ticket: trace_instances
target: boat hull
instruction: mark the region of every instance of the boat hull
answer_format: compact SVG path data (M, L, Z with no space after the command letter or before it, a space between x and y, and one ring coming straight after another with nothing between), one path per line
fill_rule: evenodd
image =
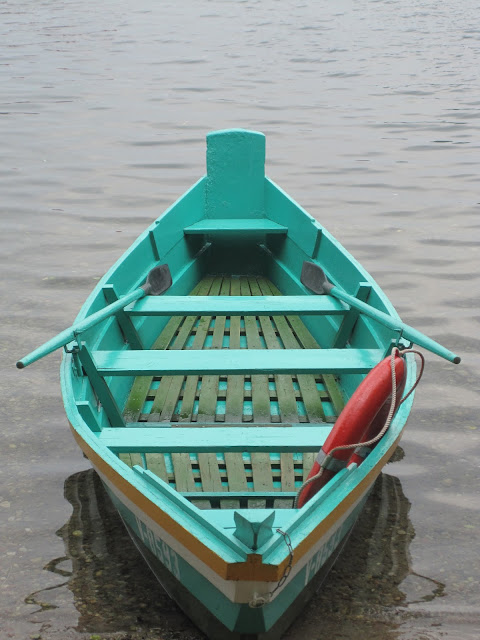
M102 325L90 328L64 356L61 379L65 405L74 436L98 473L134 541L166 590L210 638L278 638L321 582L351 530L374 482L398 443L412 405L413 394L398 410L387 433L363 462L345 467L300 510L293 502L344 405L367 374L399 340L398 334L378 323L372 323L344 305L319 295L313 314L298 312L304 298L312 306L310 296L301 281L302 263L312 260L327 269L331 281L395 317L393 306L372 278L325 229L263 174L264 140L256 134L234 131L212 136L207 157L207 175L152 224L102 279L81 310L79 321L105 308L107 300L123 295L136 296L151 270L161 262L171 271L172 285L163 297L145 296ZM407 389L415 381L415 358L407 356ZM238 176L237 152L243 159L241 181ZM225 183L233 210L225 209ZM172 317L161 307L170 298ZM252 191L252 170L257 187Z
M107 492L138 549L166 592L206 635L213 640L238 639L247 640L272 640L281 636L322 583L345 543L361 511L373 485L375 478L350 508L329 530L295 567L285 585L263 604L258 598L276 586L271 583L247 583L242 585L236 580L237 588L227 588L216 576L210 581L203 568L192 566L188 553L182 553L181 547L174 542L145 514L123 496L100 471L96 469Z
M263 606L253 607L248 604L230 603L221 592L204 583L200 592L199 585L203 578L191 567L187 570L183 567L181 577L177 571L172 572L171 562L166 565L164 548L152 533L147 533L145 527L131 526L132 514L125 505L119 503L106 486L106 488L121 517L130 536L151 570L167 593L196 625L210 640L274 640L280 637L292 623L322 584L345 544L363 507L367 496L363 498L342 525L321 547L316 550L313 562L297 575L279 597ZM210 592L207 597L204 589Z

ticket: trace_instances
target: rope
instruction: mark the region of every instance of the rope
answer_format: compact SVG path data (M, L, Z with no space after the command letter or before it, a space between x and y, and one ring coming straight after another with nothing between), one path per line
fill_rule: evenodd
M368 441L360 443L341 445L331 449L323 461L320 469L318 473L305 481L297 492L294 503L294 508L297 508L299 498L304 489L322 476L324 469L328 464L334 453L341 450L355 449L358 447L370 447L376 443L381 439L388 429L394 416L397 393L396 383L395 362L395 358L397 354L402 357L407 353L413 353L419 355L421 360L421 365L419 374L414 384L407 394L400 402L399 406L407 399L417 386L423 374L425 362L425 358L421 352L411 349L407 349L400 351L397 347L393 347L391 354L391 368L392 390L391 400L389 412L384 425L380 432L375 437Z

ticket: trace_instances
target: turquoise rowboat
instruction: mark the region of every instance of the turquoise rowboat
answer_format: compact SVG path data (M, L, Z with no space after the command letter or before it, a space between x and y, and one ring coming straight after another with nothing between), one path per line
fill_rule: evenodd
M341 549L379 473L396 448L412 406L413 393L399 407L385 433L363 460L343 465L300 509L295 499L346 403L368 374L396 346L403 348L412 341L455 363L459 357L402 322L377 283L328 232L264 174L265 138L261 133L229 129L207 135L207 173L144 232L95 287L72 326L18 362L19 369L61 346L65 351L61 367L61 383L66 412L76 441L93 465L138 548L169 594L210 638L278 638L318 586ZM418 372L413 354L405 355L406 389L413 387Z

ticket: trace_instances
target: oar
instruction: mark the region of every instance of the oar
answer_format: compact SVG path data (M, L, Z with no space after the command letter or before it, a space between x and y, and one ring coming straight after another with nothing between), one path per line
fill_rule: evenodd
M27 355L16 363L17 368L21 369L65 345L76 338L78 334L83 332L123 309L129 304L147 295L159 295L166 291L172 284L171 274L167 263L153 268L147 276L145 284L111 304L66 329Z
M460 362L461 358L432 339L410 326L369 305L346 293L329 282L323 270L316 264L312 262L304 261L301 276L301 282L308 288L318 295L327 294L331 295L345 302L371 318L394 330L398 330L402 332L402 336L414 343L456 364Z

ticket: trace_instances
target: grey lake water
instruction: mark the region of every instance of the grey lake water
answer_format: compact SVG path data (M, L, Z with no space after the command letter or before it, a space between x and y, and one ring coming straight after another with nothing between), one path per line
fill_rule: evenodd
M241 127L263 131L267 136L267 173L331 231L377 279L406 321L463 356L458 367L431 355L402 443L404 458L387 465L343 554L324 587L284 637L288 640L468 640L480 637L480 446L480 309L480 141L480 3L476 0L378 0L334 1L224 0L83 0L0 0L0 280L2 308L0 328L0 638L56 640L86 638L202 640L203 636L163 593L130 543L90 467L73 442L62 407L58 371L61 354L55 353L20 373L14 361L68 325L99 278L153 219L204 173L205 133L216 128Z

